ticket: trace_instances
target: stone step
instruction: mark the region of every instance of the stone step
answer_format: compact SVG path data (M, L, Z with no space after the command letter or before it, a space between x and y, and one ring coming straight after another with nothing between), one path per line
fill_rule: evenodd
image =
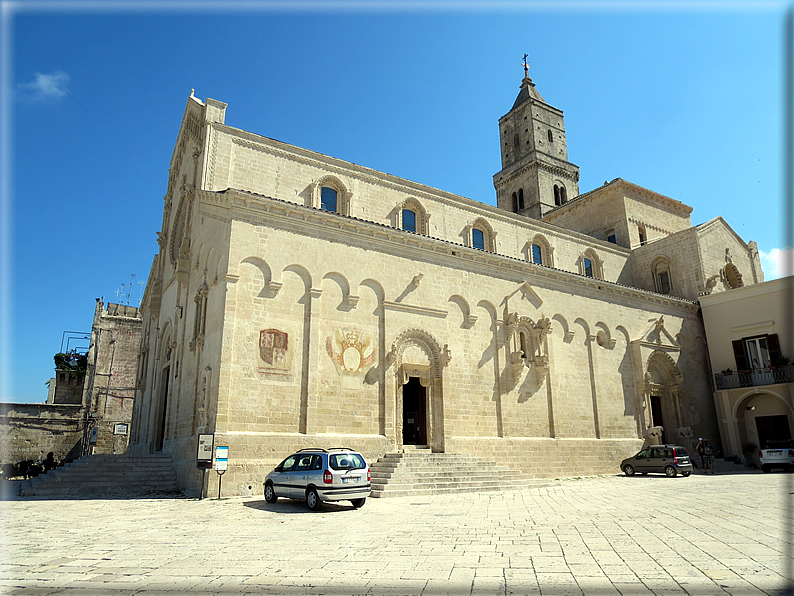
M507 486L503 484L474 487L468 486L424 487L411 485L410 488L394 488L390 487L388 491L374 487L369 497L376 498L413 496L425 496L437 494L442 494L466 492L484 492L508 489L513 488L537 488L559 484L559 482L541 480L537 480L533 482L519 485Z
M172 462L169 455L157 455L99 455L85 457L50 472L20 483L20 496L99 496L113 494L135 496L157 494L178 494L178 488Z
M533 486L546 485L546 481L535 480L533 476L527 475L481 458L461 453L431 453L429 449L408 449L402 453L394 453L386 454L370 466L373 497L397 496L487 490L495 490L520 486Z

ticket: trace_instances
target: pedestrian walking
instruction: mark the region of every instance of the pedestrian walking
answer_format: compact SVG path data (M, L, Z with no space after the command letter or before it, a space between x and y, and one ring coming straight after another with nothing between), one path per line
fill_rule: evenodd
M703 455L702 457L704 469L704 473L707 474L710 469L713 476L714 472L713 465L713 460L714 456L713 449L707 440L703 440Z

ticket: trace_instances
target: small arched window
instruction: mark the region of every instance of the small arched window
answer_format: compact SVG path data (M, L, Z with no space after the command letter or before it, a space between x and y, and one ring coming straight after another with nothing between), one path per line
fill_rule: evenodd
M516 133L514 136L514 148L517 149L519 148L520 144L519 135Z
M321 188L321 209L330 212L337 212L338 200L338 194L336 190L325 186Z
M394 212L394 226L399 229L425 235L428 234L428 224L429 216L421 203L413 197L409 197L396 205Z
M532 263L549 267L553 267L553 251L550 244L542 234L537 234L527 243L526 247L527 253L526 257L528 261Z
M547 132L547 137L549 142L552 143L553 141L553 134L551 130L549 129Z
M566 190L564 186L560 186L560 194L561 204L563 204L567 202L567 194Z
M416 233L416 213L409 209L402 209L402 229L411 232Z
M662 294L670 294L672 290L670 261L667 257L662 256L655 258L651 265L651 271L654 282L655 291Z
M472 247L481 250L485 250L485 235L482 229L477 228L473 228L472 233Z
M519 210L517 193L514 192L512 195L512 199L513 211L517 213Z
M580 258L580 272L583 276L599 279L603 279L603 264L601 260L592 249L587 249Z
M646 244L647 240L647 236L645 227L641 226L638 226L638 233L640 246L644 246Z
M466 235L467 243L471 247L489 252L496 252L496 247L495 242L496 234L489 222L481 217L479 217L467 226L467 231Z
M524 197L523 188L520 188L518 192L518 209L523 211L524 207Z
M560 188L558 185L554 185L554 200L555 206L558 206L562 204L561 199Z

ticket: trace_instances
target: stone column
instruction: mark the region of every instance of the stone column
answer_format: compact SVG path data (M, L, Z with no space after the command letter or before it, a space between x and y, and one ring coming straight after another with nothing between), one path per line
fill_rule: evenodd
M319 385L318 378L319 374L320 334L320 311L318 301L322 294L322 289L312 288L308 290L308 323L307 338L305 338L305 348L308 352L307 370L303 373L307 375L306 383L307 391L303 433L310 435L316 434L316 419L317 405L319 401Z

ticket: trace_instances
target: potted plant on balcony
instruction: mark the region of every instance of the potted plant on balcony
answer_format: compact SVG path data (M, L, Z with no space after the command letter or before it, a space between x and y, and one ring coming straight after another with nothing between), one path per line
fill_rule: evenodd
M769 368L773 370L780 367L781 368L786 366L790 364L791 362L790 358L787 356L781 354L776 356L771 360Z
M733 370L730 368L726 368L721 371L723 375L724 375L728 376L733 374Z

